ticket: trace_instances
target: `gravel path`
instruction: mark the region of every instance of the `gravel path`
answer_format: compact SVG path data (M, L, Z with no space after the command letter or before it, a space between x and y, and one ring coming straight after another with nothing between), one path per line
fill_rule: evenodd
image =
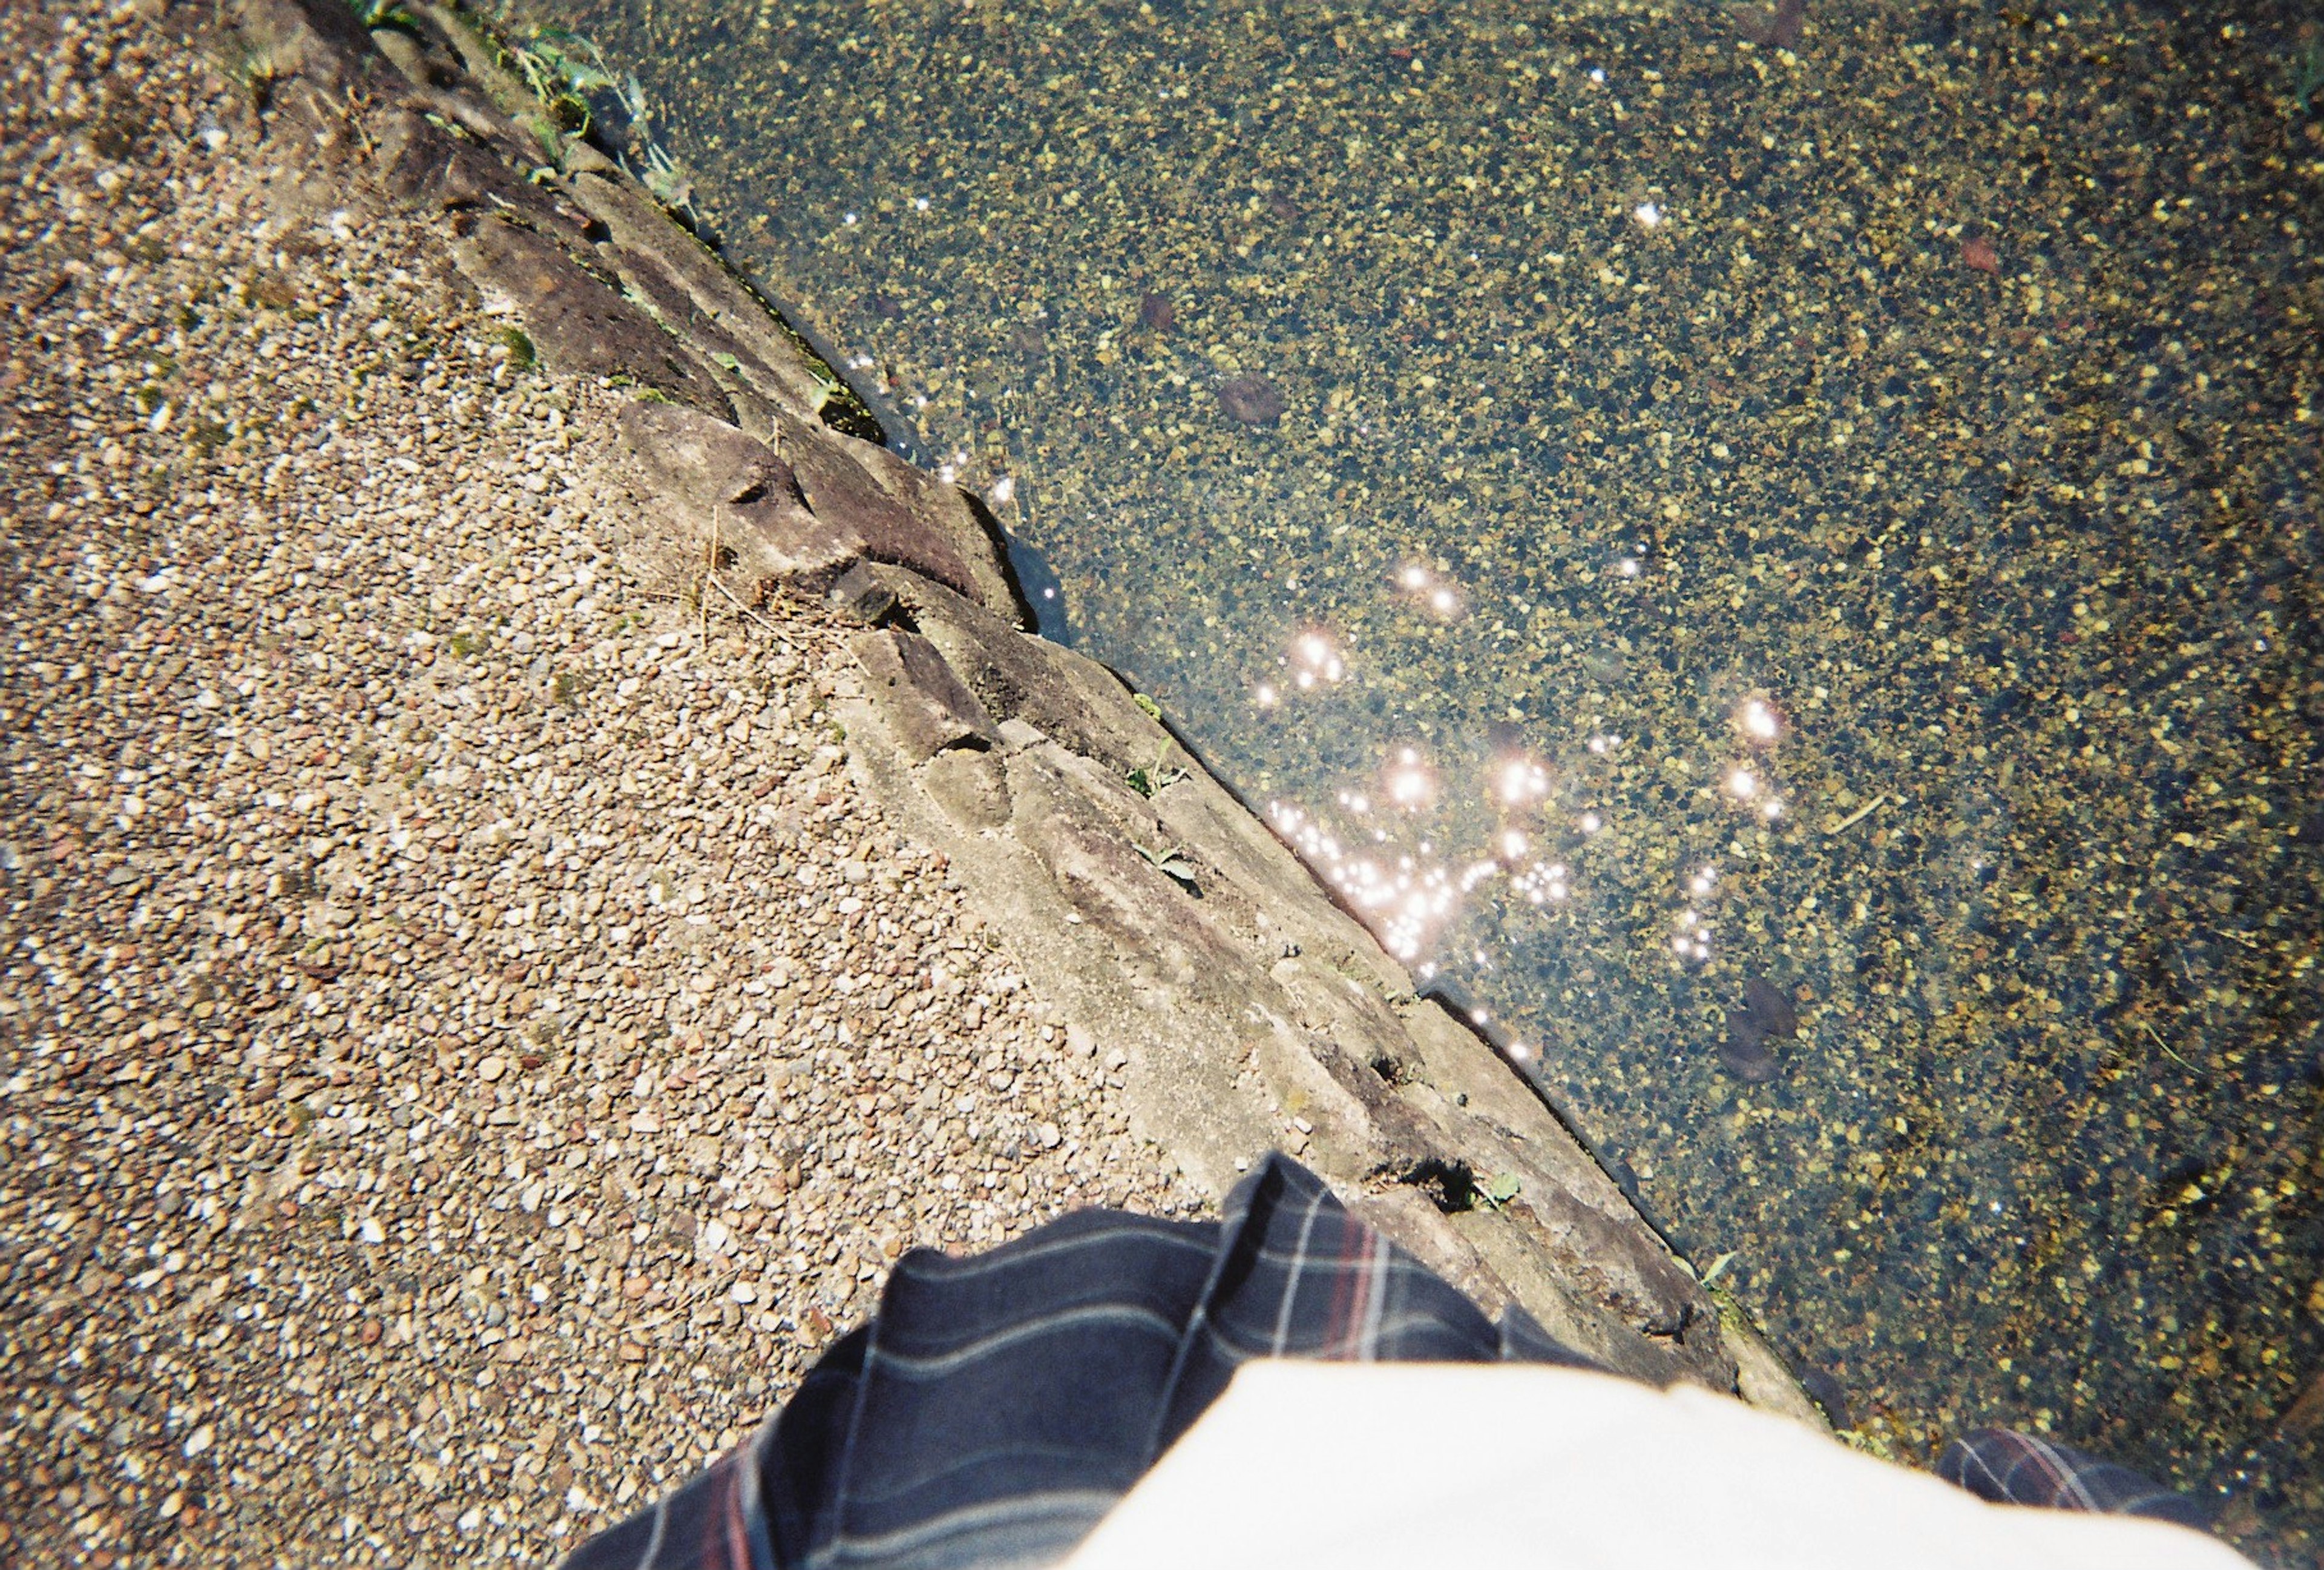
M1176 1214L1200 1203L1119 1110L1117 1057L1056 1023L930 856L901 840L852 781L826 704L854 679L835 628L806 608L738 625L631 567L630 501L602 418L619 392L551 383L444 265L438 232L340 193L343 213L271 169L231 59L209 63L133 21L54 3L0 9L0 295L8 358L0 371L0 1559L37 1565L439 1563L549 1556L744 1434L909 1245L981 1246L1092 1201Z

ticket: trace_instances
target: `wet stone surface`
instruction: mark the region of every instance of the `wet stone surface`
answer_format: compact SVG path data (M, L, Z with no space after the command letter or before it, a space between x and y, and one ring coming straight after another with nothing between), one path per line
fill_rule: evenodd
M943 457L1055 566L1084 647L1126 670L1411 960L1462 984L1636 1171L1646 1196L1794 1351L1823 1359L1867 1444L1914 1460L1981 1421L2041 1427L2308 1533L2324 1522L2315 1426L2299 1402L2324 1366L2318 937L2319 753L2318 207L2324 124L2291 99L2310 33L2285 8L2028 10L1897 5L1222 11L1117 5L733 8L597 0L561 11L636 70L700 207L733 249L850 352ZM1748 1002L1751 976L1794 986L1793 1036ZM1253 424L1223 391L1264 377L1282 409Z

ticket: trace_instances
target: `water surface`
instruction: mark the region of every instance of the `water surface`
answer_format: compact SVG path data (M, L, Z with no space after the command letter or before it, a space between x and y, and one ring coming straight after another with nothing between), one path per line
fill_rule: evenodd
M2292 6L1810 5L1794 48L1752 6L1277 5L588 0L570 17L629 66L729 254L799 308L1056 569L1079 643L1132 676L1416 968L1461 989L1628 1166L1655 1210L1800 1359L1836 1378L1867 1442L1914 1461L1972 1423L2038 1427L2306 1530L2324 1521L2312 1390L2324 1363L2318 950L2324 825L2317 462L2324 129L2292 99L2317 32Z

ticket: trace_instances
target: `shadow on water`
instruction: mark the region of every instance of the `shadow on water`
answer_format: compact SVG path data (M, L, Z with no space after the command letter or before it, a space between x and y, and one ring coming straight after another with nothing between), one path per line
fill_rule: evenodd
M1038 549L1022 536L1003 531L1009 565L1020 597L1031 610L1039 635L1061 644L1072 645L1074 639L1061 580Z

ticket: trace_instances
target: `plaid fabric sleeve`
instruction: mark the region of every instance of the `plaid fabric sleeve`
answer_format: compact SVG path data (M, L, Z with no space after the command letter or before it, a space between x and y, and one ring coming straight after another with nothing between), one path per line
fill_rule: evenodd
M1938 1460L1937 1476L1995 1502L2153 1518L2202 1530L2209 1528L2209 1515L2196 1500L2169 1489L2134 1470L2065 1445L2011 1429L1988 1427L1973 1430L1952 1442Z
M1235 1188L1218 1224L1170 1223L1104 1211L1080 1212L968 1260L915 1250L896 1265L874 1318L826 1352L788 1404L749 1441L655 1506L584 1543L567 1561L567 1570L936 1570L970 1565L1038 1565L1064 1557L1222 1390L1241 1362L1272 1356L1351 1360L1546 1361L1588 1365L1520 1314L1495 1326L1462 1294L1348 1214L1317 1178L1286 1158L1271 1157Z

